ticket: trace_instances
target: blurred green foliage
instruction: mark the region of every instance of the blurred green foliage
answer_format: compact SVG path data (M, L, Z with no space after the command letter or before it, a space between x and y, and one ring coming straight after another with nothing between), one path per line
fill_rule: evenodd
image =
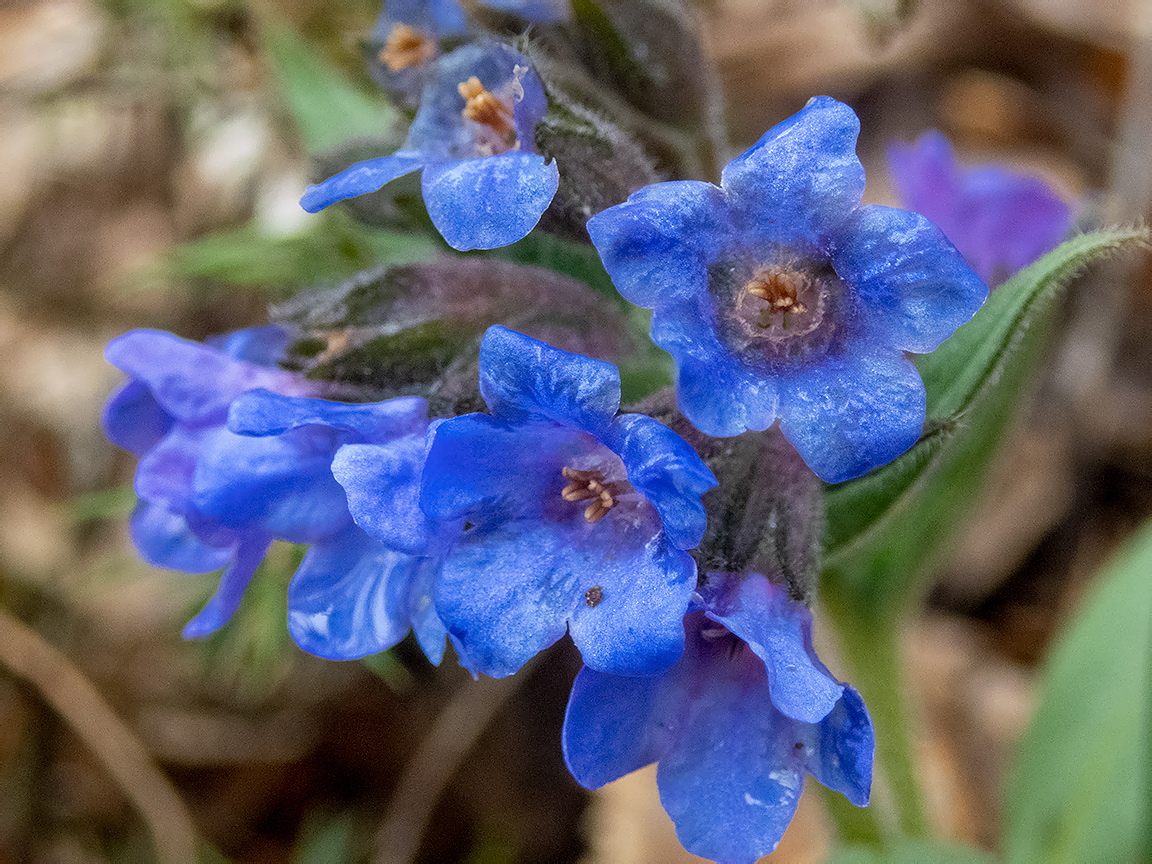
M1008 789L1005 816L1005 858L1014 864L1077 864L1081 862L1142 862L1152 860L1152 527L1151 521L1116 554L1046 661L1041 681L1039 706L1021 745Z

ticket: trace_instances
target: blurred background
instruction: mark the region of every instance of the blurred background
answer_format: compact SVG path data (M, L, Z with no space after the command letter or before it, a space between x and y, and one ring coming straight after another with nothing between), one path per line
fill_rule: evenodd
M126 533L135 460L104 441L98 414L120 375L102 360L105 342L131 327L157 327L195 338L264 322L266 305L298 269L327 260L303 240L314 223L295 203L310 174L306 144L286 102L283 65L273 68L268 54L292 39L376 99L358 47L379 11L375 2L302 0L3 0L0 4L0 757L0 862L145 862L197 839L202 859L253 862L369 861L382 844L400 861L659 862L686 861L645 770L589 796L567 775L558 735L568 688L580 662L570 644L559 644L514 679L475 685L452 661L435 670L407 643L368 663L325 662L296 650L285 633L285 585L297 561L291 547L274 550L232 624L205 642L181 642L180 627L214 590L215 577L159 572L138 561ZM907 674L917 702L917 755L938 835L995 852L1005 769L1034 704L1036 669L1108 555L1152 512L1152 302L1146 257L1136 255L1092 269L1068 295L1061 336L1022 420L1004 445L985 495L938 575L929 606L905 635ZM741 149L820 92L843 99L861 115L869 201L895 203L883 156L886 145L936 127L949 135L964 163L1000 162L1044 178L1090 223L1143 219L1152 195L1152 4L1135 0L707 0L698 7L723 83L733 146ZM830 841L819 798L808 795L773 861L821 861ZM370 262L370 243L350 228L336 245L347 269ZM835 645L820 651L835 673Z

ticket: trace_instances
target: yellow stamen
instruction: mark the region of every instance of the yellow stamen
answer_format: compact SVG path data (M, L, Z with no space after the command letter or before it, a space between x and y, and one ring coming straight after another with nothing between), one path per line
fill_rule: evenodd
M787 312L802 313L808 310L798 299L798 295L806 280L804 275L794 270L773 268L757 272L744 288L747 293L765 300L770 306L765 312L770 315L776 312L782 312L782 320L786 323Z
M510 147L515 143L517 136L514 124L514 113L511 107L487 90L476 76L472 76L466 81L458 84L458 91L465 100L465 106L462 112L464 118L489 127Z
M431 59L436 50L434 41L418 30L402 23L395 23L378 58L391 72L397 72L410 67L417 66Z
M561 490L561 497L566 501L572 502L592 500L584 512L584 519L591 524L597 523L618 503L615 497L632 490L627 483L606 482L602 473L595 470L581 470L565 466L560 473L570 482Z

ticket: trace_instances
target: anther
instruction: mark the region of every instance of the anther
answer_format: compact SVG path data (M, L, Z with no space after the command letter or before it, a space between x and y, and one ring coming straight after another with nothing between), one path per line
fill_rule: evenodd
M799 314L807 311L807 307L799 301L798 296L806 281L806 276L795 271L772 268L759 270L745 286L746 293L764 300L768 305L762 312L758 324L762 327L771 326L773 314L781 312L781 325L787 329L787 313Z
M464 118L490 128L510 147L515 144L517 135L514 123L514 113L511 107L487 90L476 76L472 76L466 81L458 84L458 91L465 100L465 105L462 112Z
M584 512L584 517L587 522L594 524L601 520L618 503L615 496L625 494L632 489L626 482L606 482L602 473L595 470L582 470L564 466L561 473L569 482L561 491L561 497L566 501L573 502L591 500Z
M417 66L432 58L435 52L435 42L413 27L400 23L395 23L378 58L391 72L397 72L410 67Z

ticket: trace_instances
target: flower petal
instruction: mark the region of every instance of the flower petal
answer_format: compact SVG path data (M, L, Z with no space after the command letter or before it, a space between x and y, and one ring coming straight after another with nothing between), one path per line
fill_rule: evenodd
M620 456L628 472L628 481L649 500L659 513L671 544L677 549L691 549L700 543L706 527L707 517L700 496L719 482L688 443L668 427L649 417L637 414L627 414L616 418L610 425L603 442Z
M762 661L744 642L724 628L715 627L702 610L685 617L686 645L682 659L662 675L643 677L607 675L584 668L577 677L566 714L563 736L566 762L579 783L593 789L657 759L657 779L662 804L673 820L681 843L691 852L716 861L750 864L776 847L793 815L803 788L806 770L859 805L868 801L874 740L871 724L859 695L850 686L819 725L787 718L775 707ZM739 606L744 583L721 579L714 586L710 602ZM811 662L823 669L813 654Z
M288 594L288 627L294 641L304 650L321 657L338 660L355 659L386 650L402 640L409 630L406 597L411 575L420 559L385 548L354 525L324 542L311 547L291 581Z
M925 388L915 368L902 354L882 352L826 359L823 365L811 367L781 383L781 431L813 471L828 483L847 481L891 460L914 445L922 431L925 414Z
M157 444L172 427L173 419L156 401L146 384L136 380L128 380L110 397L103 410L102 417L102 426L107 437L115 444L139 456Z
M773 708L766 687L744 687L741 681L723 675L722 671L706 685L706 698L698 694L678 744L658 762L657 780L661 802L675 824L678 838L688 852L728 864L750 864L775 849L794 815L805 783L805 772L794 755L796 725Z
M420 507L432 519L449 520L467 517L474 522L488 524L510 519L541 519L547 492L545 487L553 487L557 500L563 484L561 473L571 454L581 452L578 433L543 421L511 427L487 415L476 413L455 417L437 424L432 430L421 482ZM370 513L357 506L362 518L371 518Z
M761 573L739 577L709 573L707 583L699 590L707 616L744 640L765 665L771 699L776 708L787 717L804 723L817 724L831 712L841 698L844 688L827 673L823 666L814 664L815 653L812 647L812 615L804 604L791 599L784 588L772 585ZM726 603L718 599L729 591L724 582L738 578L736 602Z
M134 330L111 341L104 352L108 361L147 386L163 410L177 420L189 423L222 422L230 402L242 392L259 387L282 391L301 387L296 375L233 359L216 349L160 331Z
M437 39L452 36L465 36L468 32L466 16L458 0L386 0L373 31L373 36L380 39L386 39L390 33L394 23L399 22L415 27L430 30Z
M315 213L339 201L376 191L392 180L421 168L427 164L429 157L419 152L401 150L390 156L361 161L319 184L308 186L299 203L306 212Z
M864 170L854 150L861 125L852 108L825 95L811 98L802 110L768 131L754 146L728 164L722 171L722 185L737 224L746 242L821 245L823 240L859 204L865 185Z
M680 842L692 853L723 862L752 862L775 849L793 815L804 784L804 768L796 752L797 730L812 728L784 717L772 703L762 662L736 637L712 626L705 616L696 612L685 619L686 643L684 658L668 673L669 691L651 722L667 727L668 744L658 763L657 780L662 804L674 822Z
M346 444L338 450L331 464L332 473L347 495L347 507L357 525L390 548L411 554L424 554L436 528L419 508L419 489L424 460L424 435L412 435L384 444Z
M517 149L526 152L535 152L535 129L537 124L546 114L548 106L542 83L533 66L524 58L524 63L513 63L513 76L519 76L518 83L521 94L514 102L513 107L514 121L517 134ZM567 10L567 1L560 4ZM545 5L557 5L557 2L550 2Z
M571 16L570 4L561 0L482 0L482 6L519 15L528 21L542 24L568 21Z
M206 346L219 350L231 358L266 367L276 367L293 340L293 329L279 324L275 324L240 329L221 336L209 337L203 341Z
M254 533L242 538L231 561L223 573L216 592L205 607L184 627L183 634L184 639L203 638L227 623L238 608L247 586L266 553L271 541L267 536Z
M670 686L670 675L625 676L602 673L584 666L576 677L566 710L562 735L565 762L573 777L585 788L596 789L661 758L669 746L671 730L653 718L673 714L662 704L680 695L679 690Z
M142 456L138 464L134 482L134 489L140 498L150 502L164 504L168 510L179 515L186 515L191 508L192 481L201 450L215 435L222 434L222 430L211 428L190 428L177 423L166 436Z
M832 249L832 262L837 272L859 298L860 307L872 329L894 348L921 353L931 352L959 326L972 317L987 297L987 288L935 225L917 213L874 205L858 209L841 228Z
M983 279L992 284L1002 281L1060 243L1072 228L1073 210L1039 178L1029 177L993 165L964 170L958 166L948 140L937 131L927 131L912 145L892 144L888 150L889 169L904 207L924 215L937 225Z
M729 215L723 192L713 184L697 181L673 181L648 186L632 194L625 202L597 213L587 223L587 230L617 290L632 303L647 308L691 297L707 290L709 265L730 243Z
M513 674L533 656L565 635L567 615L575 605L576 588L567 569L556 575L563 544L552 531L527 523L523 530L483 542L459 542L445 560L433 597L442 621L460 641L480 672L498 679Z
M459 638L479 670L495 678L516 672L527 660L560 638L570 620L573 638L589 666L621 674L652 674L674 663L683 648L682 618L695 580L695 567L689 555L670 549L658 537L648 544L611 534L622 522L608 519L591 526L578 516L579 522L567 530L535 522L514 523L491 531L467 530L444 563L436 591L436 607L449 630ZM588 592L599 587L600 601L591 603Z
M423 432L426 425L427 401L418 397L403 397L376 403L348 404L313 398L288 396L266 390L255 390L242 395L230 406L228 422L230 430L240 435L257 436L278 435L303 426L314 425L352 432L366 440L381 441L396 437Z
M943 229L946 227L937 216L951 210L951 203L958 200L960 189L960 175L950 143L945 136L933 129L924 133L916 144L892 144L886 152L890 173L900 199L907 209L926 216Z
M480 391L492 415L504 421L520 421L530 418L546 418L561 425L595 434L601 431L617 412L620 401L620 375L615 365L579 354L563 351L499 325L487 329L480 350Z
M421 95L420 108L410 127L403 150L422 152L429 163L473 159L485 156L478 145L478 133L491 130L464 117L465 100L458 86L475 76L486 90L515 108L513 102L516 89L517 67L530 68L529 60L506 43L484 40L462 46L439 58L432 68L432 75Z
M332 476L330 466L335 444L333 431L311 425L278 436L248 437L221 430L207 441L199 454L193 478L193 499L197 511L234 530L246 531L256 527L278 539L306 543L319 541L342 529L351 522L343 489Z
M755 375L716 342L714 332L709 331L709 337L699 343L705 349L691 355L674 354L678 359L677 395L679 408L695 427L706 434L718 437L736 436L747 430L759 431L768 428L779 416L779 382L771 377ZM665 348L666 332L675 325L665 320L662 310L657 310L653 318L653 340ZM710 343L715 343L715 349L709 351Z
M866 707L858 692L845 684L843 696L832 711L814 729L815 735L801 728L805 733L802 756L805 767L821 784L844 795L854 805L861 807L869 804L875 744L874 728Z
M134 509L130 524L132 540L142 559L152 565L192 573L210 572L224 566L232 556L233 549L213 547L204 543L193 534L185 518L169 511L163 505L141 500Z
M457 250L489 249L505 246L523 238L533 229L551 202L558 188L559 174L556 164L535 153L511 150L499 155L430 164L425 168L422 178L423 197L430 218L447 243Z
M667 544L664 535L657 535L644 545L622 538L618 541L593 544L581 555L571 555L570 572L582 580L577 588L594 581L600 598L594 604L585 588L569 617L569 631L587 666L596 670L622 675L652 675L671 667L681 656L684 646L683 618L696 582L696 565L690 555Z

